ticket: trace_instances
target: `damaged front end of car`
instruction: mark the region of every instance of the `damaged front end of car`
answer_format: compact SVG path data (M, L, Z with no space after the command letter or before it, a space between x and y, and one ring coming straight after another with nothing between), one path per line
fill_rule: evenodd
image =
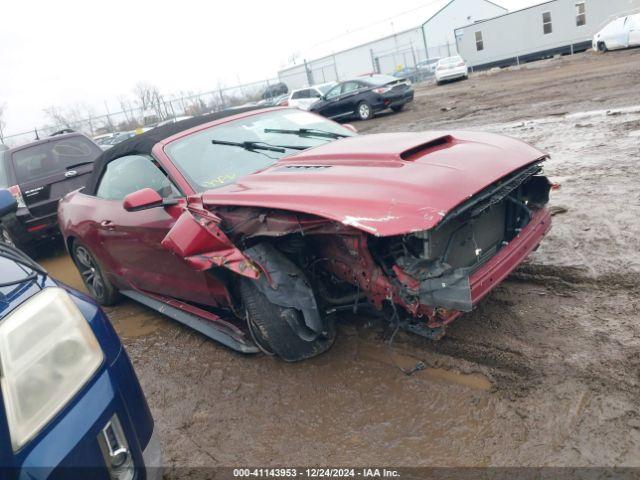
M549 198L550 182L542 173L542 158L492 183L447 212L441 212L440 219L432 228L421 230L407 226L406 233L386 236L378 234L372 225L383 222L398 221L397 217L364 218L347 217L340 221L312 214L281 209L226 205L204 205L199 196L192 199L183 216L169 233L163 244L198 269L225 268L251 282L272 303L281 308L279 315L303 341L312 342L327 336L332 327L331 314L344 309L356 309L365 303L379 311L389 308L407 330L432 338L441 337L445 326L464 312L468 312L535 249L550 227L550 216L545 208ZM290 360L299 360L307 355L282 356ZM268 338L269 330L257 328ZM309 356L319 353L317 349L311 349ZM256 343L270 343L264 338Z

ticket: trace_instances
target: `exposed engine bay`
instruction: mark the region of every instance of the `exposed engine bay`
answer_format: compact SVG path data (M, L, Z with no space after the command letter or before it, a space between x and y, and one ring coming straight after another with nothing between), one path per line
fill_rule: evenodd
M550 182L543 174L540 164L536 163L519 170L496 182L444 215L436 227L426 231L411 231L401 235L386 237L372 235L342 223L302 213L246 207L228 207L216 208L215 214L220 217L222 231L265 272L272 289L283 294L272 294L270 300L304 311L305 326L318 333L323 328L314 309L319 309L323 315L344 308L356 308L364 302L380 310L391 304L394 311L398 304L408 317L434 328L445 325L464 312L471 311L475 303L472 292L472 276L521 234L549 200ZM257 246L265 243L287 257L286 275L281 274L277 261L271 261L266 269L255 253ZM288 277L294 281L297 299L287 300L287 289L279 287L275 281L286 282ZM305 307L298 304L301 298L316 299ZM290 261L299 270L292 274Z

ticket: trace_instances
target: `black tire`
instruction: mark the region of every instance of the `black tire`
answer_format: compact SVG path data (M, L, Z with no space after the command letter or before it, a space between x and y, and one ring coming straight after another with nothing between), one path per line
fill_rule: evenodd
M84 284L87 289L100 305L107 306L114 305L120 298L120 294L105 274L102 268L88 248L75 239L71 248L72 258L82 278Z
M320 335L309 341L301 338L287 322L294 321L304 324L302 313L294 309L282 307L271 303L263 293L259 291L253 282L243 278L240 282L240 294L244 307L247 323L254 339L265 353L273 353L288 362L295 362L311 358L326 352L332 345L336 336L335 320L331 317L327 317L327 330L325 335Z
M598 42L598 50L603 53L608 51L607 47L605 42L601 41L602 42Z
M363 121L370 120L373 116L373 110L370 104L366 101L362 101L357 105L355 113L358 118Z
M403 110L405 106L405 104L401 104L401 105L391 107L391 110L397 113Z

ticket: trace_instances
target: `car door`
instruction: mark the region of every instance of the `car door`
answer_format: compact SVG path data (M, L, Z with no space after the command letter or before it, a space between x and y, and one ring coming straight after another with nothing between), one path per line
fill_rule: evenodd
M636 14L629 17L630 24L629 27L629 46L640 46L640 14Z
M109 269L137 289L208 305L216 305L209 288L210 280L206 273L196 271L183 260L162 247L161 242L182 212L181 206L159 207L130 212L124 209L122 203L125 196L143 188L151 188L159 193L164 199L179 199L181 195L178 189L150 156L142 155L130 155L113 160L107 167L100 181L96 195L102 205L94 211L98 240Z
M363 91L363 87L361 83L357 81L348 81L343 84L339 100L339 104L337 110L337 116L345 116L352 115L355 111L357 106L360 101L364 100Z
M628 21L629 23L629 17L621 17L613 22L608 26L606 28L603 38L606 44L607 49L612 50L612 49L625 48L628 46L629 34Z
M328 91L321 103L314 110L326 117L332 118L339 115L340 107L339 102L342 89L342 84L338 84Z

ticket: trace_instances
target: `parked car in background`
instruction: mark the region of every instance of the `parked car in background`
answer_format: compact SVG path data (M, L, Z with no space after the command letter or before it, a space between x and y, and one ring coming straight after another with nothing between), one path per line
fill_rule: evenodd
M262 97L263 100L267 100L272 99L279 96L284 95L289 93L289 90L286 84L282 82L267 86L263 92Z
M616 19L608 24L594 36L592 46L595 51L605 52L609 50L622 49L640 45L640 13L632 15L624 16Z
M272 106L287 106L288 104L289 94L284 94L275 97L260 101L256 104L265 107Z
M421 79L421 72L417 68L411 67L406 67L401 69L394 72L392 76L396 78L406 79L413 83L418 83Z
M92 140L80 133L69 133L54 136L0 152L0 188L7 188L17 200L18 206L17 213L0 223L0 238L22 249L28 249L38 242L59 235L57 223L57 210L58 202L66 193L84 186L93 169L93 162L103 152Z
M170 124L185 120L192 118L192 116L186 115L182 115L184 116L180 116L174 117L160 122L154 127L159 127Z
M117 144L123 141L136 135L136 131L130 131L126 132L116 132L107 138L103 138L100 140L99 147L103 150L107 150Z
M0 468L6 475L1 478L60 479L131 479L142 474L146 480L160 479L162 475L161 448L150 411L127 354L107 318L93 299L51 279L45 270L18 249L0 241L0 362L2 366L0 408ZM16 199L6 190L0 190L0 220L13 213L17 207Z
M367 120L373 117L375 113L388 109L398 112L403 109L406 104L414 100L414 91L409 81L386 75L375 74L369 76L356 78L338 83L326 93L321 100L313 104L310 110L326 117L334 119L343 119L355 117L361 120Z
M550 227L551 217L546 208L551 183L541 172L548 155L518 140L488 133L442 131L356 135L352 130L312 113L289 107L221 112L157 129L102 153L86 190L69 193L60 203L59 218L65 242L90 292L103 304L113 304L121 294L149 306L244 354L261 350L292 362L312 357L329 349L336 337L335 312L359 305L385 311L386 317L412 332L437 339L452 320L471 310L536 248Z
M468 68L466 62L458 55L455 56L444 58L438 61L436 65L435 74L436 82L438 85L445 81L448 81L458 79L468 79Z
M332 87L336 85L336 81L299 89L292 91L289 96L287 105L289 106L298 108L304 110L309 110L311 106L322 98Z
M437 64L440 59L440 57L433 58L421 61L416 64L416 68L420 71L424 77L434 76Z
M102 145L104 141L105 142L111 139L119 134L118 132L112 132L114 133L109 133L98 135L93 137L93 141L98 145Z

